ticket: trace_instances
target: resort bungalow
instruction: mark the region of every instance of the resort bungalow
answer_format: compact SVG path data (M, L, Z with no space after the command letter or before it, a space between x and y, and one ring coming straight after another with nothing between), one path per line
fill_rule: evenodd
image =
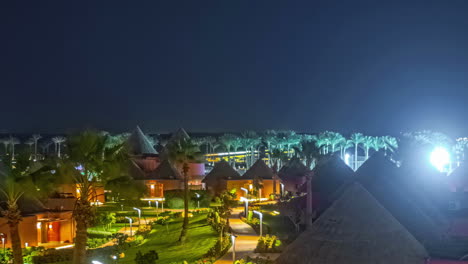
M214 195L218 195L224 191L228 189L227 186L227 182L230 180L240 179L241 177L239 173L227 162L227 161L223 160L217 163L216 163L212 170L205 177L202 182L203 182L207 191Z
M444 203L433 199L443 199L444 196L439 196L433 197L433 192L426 192L420 187L426 183L417 183L424 178L405 175L406 170L402 170L381 153L376 153L363 164L356 172L356 180L374 196L376 200L400 222L426 249L431 259L431 263L468 263L461 261L468 256L468 244L467 240L462 238L467 232L460 232L459 228L463 229L463 222L457 222L458 216L447 214L447 211L437 205Z
M339 155L332 155L327 157L323 157L314 168L312 172L312 183L313 205L313 209L317 216L319 215L325 210L334 202L345 187L353 182L354 171L343 161ZM303 184L300 188L300 192L307 193L307 184ZM305 199L303 196L299 199Z
M227 179L226 188L228 190L236 189L236 194L238 198L241 197L246 196L246 193L240 188L244 188L248 190L250 196L253 198L269 199L271 195L279 192L280 184L280 179L276 176L271 168L267 166L265 162L261 159L258 159L241 177L237 178ZM255 189L261 187L257 190Z
M340 197L314 222L310 230L303 232L294 242L289 245L275 262L279 264L367 264L373 263L386 264L426 264L429 256L426 250L403 225L398 222L373 196L358 183L354 183L347 186Z
M75 223L72 217L72 211L64 210L52 210L45 208L38 200L29 200L21 199L19 203L22 214L22 220L19 225L19 232L23 247L32 246L59 247L60 246L71 245L75 236ZM0 238L4 243L4 247L11 247L11 239L9 226L5 217L0 217Z
M278 175L284 185L284 191L293 193L297 193L302 185L306 183L306 176L310 171L303 163L299 158L293 157L279 170Z

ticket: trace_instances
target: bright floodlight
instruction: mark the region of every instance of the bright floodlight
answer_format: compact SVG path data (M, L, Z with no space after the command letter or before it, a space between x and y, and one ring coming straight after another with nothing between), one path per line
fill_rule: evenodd
M441 172L445 170L450 163L450 155L448 151L445 148L441 147L436 147L432 152L430 156L430 160L431 164Z

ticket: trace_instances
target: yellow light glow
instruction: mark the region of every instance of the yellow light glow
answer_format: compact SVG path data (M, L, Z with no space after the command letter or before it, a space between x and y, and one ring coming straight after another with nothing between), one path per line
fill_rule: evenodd
M51 229L53 228L52 224L49 224L48 228L49 226L49 229Z
M253 185L251 183L249 186L250 191L251 190L253 189Z
M42 225L42 224L43 223L39 222L36 224L37 228L37 229L41 229Z
M153 189L156 187L152 184L151 186L150 184L150 188Z

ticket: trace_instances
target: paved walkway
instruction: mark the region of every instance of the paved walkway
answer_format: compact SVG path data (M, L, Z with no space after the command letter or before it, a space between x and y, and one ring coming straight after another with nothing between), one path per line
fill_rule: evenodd
M237 236L235 244L235 259L237 260L241 259L245 257L249 254L253 252L256 247L259 237L251 226L241 221L239 214L244 210L243 207L234 208L231 216L229 220L230 226L233 232ZM232 246L225 255L215 262L215 264L223 264L232 263L232 252L233 248Z

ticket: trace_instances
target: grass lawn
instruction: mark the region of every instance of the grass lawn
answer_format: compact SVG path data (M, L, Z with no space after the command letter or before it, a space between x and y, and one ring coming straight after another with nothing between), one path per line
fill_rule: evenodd
M263 221L264 225L268 226L269 233L278 237L286 243L290 242L296 238L298 234L296 233L294 225L291 222L287 217L280 215L273 215L272 212L278 210L272 206L266 207L261 207L261 211L263 214ZM263 232L267 233L265 227Z
M168 224L168 231L165 226L159 226L149 234L147 238L142 245L128 249L125 253L125 258L120 259L118 263L134 263L134 258L139 250L144 253L155 249L159 256L158 264L165 264L175 262L181 262L185 260L188 262L194 261L200 259L211 247L215 245L218 235L206 222L206 214L201 214L190 218L190 222L187 239L184 245L178 245L177 241L179 236L182 224L182 218L177 219Z

